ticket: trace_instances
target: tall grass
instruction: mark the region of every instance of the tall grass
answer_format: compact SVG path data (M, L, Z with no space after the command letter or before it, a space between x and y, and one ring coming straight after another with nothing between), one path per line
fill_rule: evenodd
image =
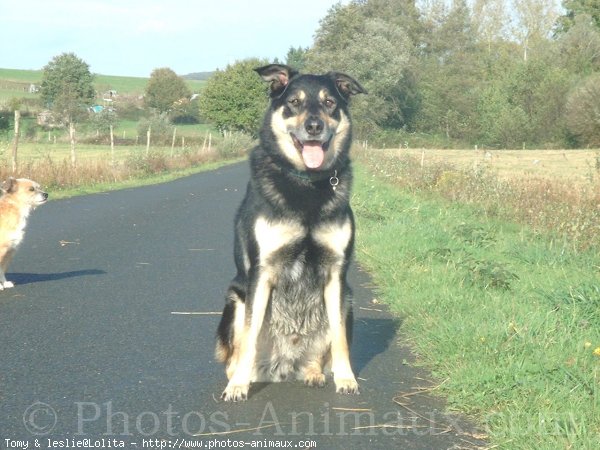
M394 156L375 150L367 151L356 149L357 159L366 163L377 176L396 186L411 192L432 193L453 202L475 205L485 216L509 219L529 226L535 231L551 235L558 246L565 242L576 248L600 248L600 168L596 168L598 175L586 183L575 183L563 178L526 177L502 179L493 172L480 166L472 170L458 169L449 164L438 163L421 166L420 159L409 155Z
M243 157L254 142L249 136L235 133L229 136L214 136L210 148L199 140L189 147L152 147L148 153L140 146L118 147L117 156L112 162L109 146L103 145L85 145L85 154L80 152L76 166L72 167L66 147L58 153L51 145L43 145L25 158L20 159L17 172L13 173L6 153L0 161L0 180L6 179L10 176L32 178L52 193L68 190L79 189L88 190L99 184L105 187L147 178L162 174L187 170L217 161Z

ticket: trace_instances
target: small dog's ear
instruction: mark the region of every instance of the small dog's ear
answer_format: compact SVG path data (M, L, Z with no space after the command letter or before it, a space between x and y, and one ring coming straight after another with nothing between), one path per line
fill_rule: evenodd
M16 191L17 190L17 186L16 179L13 177L9 177L9 179L3 182L2 185L1 190L5 193L12 193Z
M351 77L345 74L336 72L329 72L328 74L334 81L339 93L345 98L348 99L351 95L362 94L360 93L367 94L367 91L361 84Z
M254 69L265 81L270 82L271 97L277 97L281 95L289 83L292 77L300 73L288 65L271 64Z

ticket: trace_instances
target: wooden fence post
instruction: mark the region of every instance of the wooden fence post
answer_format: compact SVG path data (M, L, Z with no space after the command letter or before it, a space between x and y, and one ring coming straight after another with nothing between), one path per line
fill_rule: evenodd
M174 150L176 139L176 133L177 129L178 128L174 127L173 132L171 150L171 158L173 158L174 154Z
M72 168L76 168L76 161L75 140L75 126L72 120L70 120L69 123L69 132L71 148L71 164Z
M151 126L149 126L147 132L146 152L146 156L150 155L149 154L150 145L151 131Z
M17 169L17 156L19 140L20 130L20 111L15 108L14 115L14 134L12 150L12 172L15 173Z
M111 153L111 165L113 165L113 167L115 163L114 144L114 139L113 126L111 123L109 127L110 131L110 135Z
M206 132L203 143L201 150L201 152L203 155L206 150L206 146L208 137L208 132Z

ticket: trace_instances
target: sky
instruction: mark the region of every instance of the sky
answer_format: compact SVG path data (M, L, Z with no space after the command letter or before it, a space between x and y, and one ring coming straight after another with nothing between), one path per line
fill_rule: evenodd
M42 69L53 57L71 51L87 63L94 74L148 77L154 68L169 67L180 75L224 68L235 61L251 57L283 60L290 47L311 47L320 20L338 0L304 0L300 2L280 0L229 0L207 1L181 0L0 0L0 68L23 69Z

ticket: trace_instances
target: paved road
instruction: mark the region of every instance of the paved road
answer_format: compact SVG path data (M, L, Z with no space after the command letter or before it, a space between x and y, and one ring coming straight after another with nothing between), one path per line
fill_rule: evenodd
M349 279L355 290L356 328L351 360L359 376L361 396L336 396L331 382L323 389L312 389L296 383L254 385L245 404L225 404L218 399L226 381L222 366L213 360L213 338L219 316L212 314L173 314L217 312L222 308L224 292L234 272L232 249L233 214L243 195L248 174L245 162L166 184L50 202L33 214L25 241L8 274L17 286L0 294L0 448L15 448L19 441L55 448L81 445L114 448L124 441L126 448L173 447L191 443L234 448L258 440L300 447L307 440L316 441L318 449L425 449L472 448L468 425L456 418L442 415L443 403L424 394L401 396L425 385L426 375L405 364L413 358L398 342L397 333L402 323L373 302L367 276L354 268Z

